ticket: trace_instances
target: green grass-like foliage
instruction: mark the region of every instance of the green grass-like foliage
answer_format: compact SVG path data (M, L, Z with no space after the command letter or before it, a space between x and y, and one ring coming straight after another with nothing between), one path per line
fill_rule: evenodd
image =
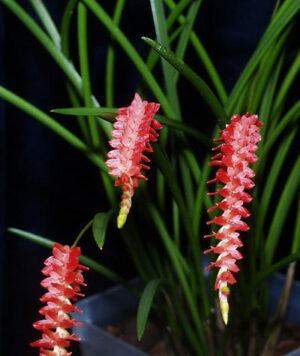
M214 65L194 28L201 5L201 0L149 0L149 15L153 20L155 39L143 37L143 33L136 33L149 47L148 57L144 60L122 30L122 19L127 0L115 0L115 9L111 17L98 0L69 0L66 4L61 24L55 24L42 0L30 0L38 22L16 0L0 0L2 4L18 18L65 75L66 87L72 107L67 102L64 108L52 110L52 117L0 84L0 97L24 111L57 134L89 159L97 168L107 213L100 212L83 228L76 241L88 236L85 232L91 227L97 246L105 253L105 240L110 238L109 228L118 207L120 191L113 186L113 181L105 164L108 142L118 109L114 107L116 88L115 68L118 64L115 49L118 45L127 55L141 76L140 87L136 90L142 95L150 90L155 100L161 104L161 110L157 118L164 126L159 144L154 144L151 169L156 172L148 183L142 183L134 196L135 208L131 213L124 229L119 232L139 275L145 284L137 313L137 332L139 340L143 335L147 321L150 316L169 336L169 344L178 355L216 356L229 355L247 355L254 346L254 355L270 356L273 352L264 345L276 345L276 333L282 322L280 317L268 319L268 278L270 274L286 267L291 272L300 256L300 154L288 156L299 131L300 103L289 97L300 70L300 54L293 46L294 27L300 11L300 0L277 1L270 22L256 48L230 93L227 93ZM205 210L213 205L213 199L207 196L206 181L211 177L211 169L208 165L213 139L218 130L223 129L232 114L243 114L248 110L257 114L264 124L258 152L259 160L253 167L256 172L254 198L249 208L251 212L250 231L242 234L244 259L240 264L241 271L231 297L232 305L228 326L221 325L219 313L216 309L214 285L214 270L210 274L211 285L207 289L202 262L205 229L204 222L213 217L213 213L207 214ZM99 23L99 34L105 29L109 31L111 42L107 51L106 74L103 83L106 97L96 99L91 83L88 25L89 16L95 16ZM185 109L178 86L178 80L185 80L200 96L194 108L198 118L193 120L185 115ZM135 290L119 275L87 257L82 256L82 262L109 279ZM49 248L53 245L52 241L28 232L11 228L9 232ZM199 59L199 64L206 72L207 82L185 62L185 57L188 47ZM71 35L78 38L79 69L75 68L76 60L70 56L69 45ZM210 136L198 129L205 120L215 120L214 134ZM77 118L79 130L76 135L64 126L65 121ZM283 231L287 227L295 233L290 239L284 239ZM279 246L284 244L286 256L278 257ZM285 302L280 302L276 315L283 314ZM201 156L195 154L191 148L201 146ZM210 114L204 117L201 109L209 109ZM161 72L152 70L157 66L161 66ZM77 22L77 27L71 28L71 22ZM297 214L290 214L293 208Z

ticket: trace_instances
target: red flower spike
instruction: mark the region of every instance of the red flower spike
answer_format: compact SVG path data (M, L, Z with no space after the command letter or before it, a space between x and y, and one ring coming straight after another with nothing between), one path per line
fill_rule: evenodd
M151 152L153 151L149 141L156 142L159 135L156 131L162 129L162 125L158 121L153 118L160 106L158 103L150 103L143 101L136 92L134 99L129 107L120 108L116 117L116 121L113 125L115 129L112 132L113 139L109 141L110 145L115 148L106 155L110 158L106 161L106 165L110 168L109 174L119 178L115 183L116 186L121 185L123 190L122 199L120 206L121 207L117 221L118 228L122 228L125 223L132 204L132 197L134 193L134 188L138 187L138 179L148 180L141 172L142 169L151 169L146 165L141 163L141 161L150 162L150 159L143 154L144 151Z
M216 217L211 221L207 222L208 226L213 223L221 226L217 233L213 233L204 237L213 237L217 240L220 240L216 247L212 247L204 253L214 252L219 255L216 261L206 268L214 267L219 269L214 289L219 290L220 309L224 321L227 325L229 308L228 299L230 292L228 285L237 283L232 273L240 271L235 262L243 257L237 249L242 246L238 231L245 231L249 230L249 226L240 219L243 217L249 217L251 213L242 205L251 201L252 197L243 190L248 189L252 189L255 185L251 179L255 176L254 171L247 164L256 162L257 157L254 153L257 149L257 144L261 138L259 127L263 125L258 120L258 116L248 113L243 116L235 115L231 118L231 123L223 130L219 132L223 137L214 140L217 142L223 142L218 147L214 147L213 151L220 150L221 152L212 157L211 166L220 166L216 174L216 178L207 182L208 183L220 182L225 186L213 193L208 193L208 195L218 195L225 198L207 211L210 212L217 208L223 211L222 215Z
M82 273L90 268L78 264L81 251L79 247L73 247L71 248L67 245L63 246L55 242L53 249L53 255L44 261L45 266L41 272L47 277L40 284L49 291L43 295L40 300L48 304L39 310L40 314L44 315L45 319L37 321L33 324L34 328L43 332L41 339L30 344L31 346L40 348L40 356L71 356L73 352L68 352L65 348L69 347L71 340L76 341L81 341L75 335L71 335L66 329L72 328L75 325L82 325L67 314L76 311L83 312L72 304L71 301L76 301L78 296L85 296L80 293L81 286L86 286Z

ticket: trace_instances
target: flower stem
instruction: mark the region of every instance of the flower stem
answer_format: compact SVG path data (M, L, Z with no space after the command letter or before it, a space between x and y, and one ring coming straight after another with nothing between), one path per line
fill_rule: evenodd
M91 219L80 232L77 237L72 246L72 247L76 247L82 237L88 229L92 226L94 219L92 219L92 221Z

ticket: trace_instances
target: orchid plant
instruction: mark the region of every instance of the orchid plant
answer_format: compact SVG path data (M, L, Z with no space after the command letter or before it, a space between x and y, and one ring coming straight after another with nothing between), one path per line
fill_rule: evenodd
M53 249L53 256L46 260L43 272L48 277L41 284L50 291L42 298L48 305L40 310L46 319L33 325L44 333L41 339L31 345L42 348L40 355L72 355L66 348L75 337L66 330L77 322L66 315L77 308L70 304L83 284L82 272L87 268L78 263L80 238L88 238L87 230L92 226L95 243L105 254L105 238L110 238L109 224L117 224L124 243L145 286L142 292L134 290L129 281L97 262L81 255L81 262L114 281L125 285L141 296L137 316L137 336L141 339L150 313L167 336L170 349L178 355L218 356L225 355L273 355L280 332L297 260L300 256L300 158L299 153L291 164L285 164L299 129L300 103L289 96L300 69L300 55L291 40L300 6L299 0L277 1L269 24L252 56L229 94L226 90L199 36L193 29L202 0L150 0L150 4L156 39L142 38L149 46L149 56L144 60L122 30L121 21L126 0L116 0L114 13L111 17L97 0L67 1L59 32L42 0L29 0L41 23L36 22L16 0L0 0L3 5L16 16L40 43L64 73L72 107L53 109L53 113L77 117L81 138L59 123L59 115L52 116L0 85L0 97L24 111L59 135L88 159L100 172L99 182L106 197L107 211L99 213L84 227L71 248L34 234L14 228L8 230L14 233ZM99 28L104 27L110 32L112 41L124 50L141 76L141 84L132 102L133 93L128 94L128 100L121 109L114 108L114 70L116 62L114 45L108 47L105 88L106 98L96 99L91 86L88 51L88 16L97 16ZM215 130L210 137L191 125L185 115L177 85L179 78L186 79L199 95L198 114L201 119L201 108L206 108L215 120ZM268 277L274 272L287 267L286 282L275 316L268 315ZM79 67L75 66L69 50L69 43L72 33L70 24L75 12L77 17ZM205 81L183 61L189 45L209 78ZM284 242L289 248L288 256L275 255L282 240L281 235L286 226L293 227L293 239ZM151 178L148 182L144 172L150 159L143 154L146 150L153 157ZM206 274L203 251L210 253L210 268ZM206 153L200 156L195 154L192 142L201 146ZM212 144L217 132L221 134L219 147ZM152 69L161 64L161 76L155 76ZM209 164L211 149L220 151ZM284 171L287 178L282 186L277 185ZM121 207L119 211L119 189L113 185L122 187ZM217 187L214 193L208 188L207 181ZM235 284L231 297L228 284ZM241 220L251 215L248 225ZM296 216L287 213L296 208ZM209 247L204 237L211 237ZM240 270L237 279L231 274ZM244 190L254 189L252 196ZM243 204L249 202L249 211ZM219 217L216 208L223 211ZM221 226L215 233L215 225ZM214 166L220 166L216 173Z

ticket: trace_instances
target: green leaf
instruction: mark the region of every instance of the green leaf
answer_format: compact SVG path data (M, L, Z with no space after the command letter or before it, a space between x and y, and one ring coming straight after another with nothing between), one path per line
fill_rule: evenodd
M201 77L194 72L189 66L185 64L183 60L178 57L171 51L149 38L143 37L141 38L156 51L179 71L183 77L185 77L197 90L206 102L215 116L219 125L223 128L227 121L227 116L222 106L219 101L210 88Z
M0 87L0 97L27 113L39 121L60 136L70 144L77 149L82 152L98 167L106 172L108 170L102 158L98 155L94 153L75 135L48 115L30 103L26 101L12 92L1 86Z
M139 302L137 314L137 332L138 340L140 341L144 333L150 310L153 300L155 294L162 280L158 279L154 279L147 283L146 287L145 287Z
M166 18L165 18L163 2L162 0L150 0L152 14L156 36L158 41L162 44L168 49L170 49L168 32L167 29ZM170 104L171 104L175 114L175 118L179 120L181 116L179 103L177 89L174 82L175 71L173 67L168 63L161 58L162 69L163 73L165 86L168 100Z
M106 91L105 89L106 95L106 105L109 106L113 106L114 104L114 83L115 75L114 77L115 61L115 48L111 42L107 50L106 67ZM115 24L115 26L119 26L123 12L126 0L117 0L115 7L113 16L113 20Z
M116 26L113 20L105 11L97 1L93 0L82 0L86 5L109 31L114 38L120 45L139 71L158 100L168 116L174 116L173 110L165 95L162 90L160 86L150 71L141 57L135 49L132 44L120 29L120 28Z
M277 139L287 126L289 124L294 120L298 120L300 117L300 100L294 104L291 108L280 121L278 125L273 129L263 148L262 147L262 152L260 156L261 161L262 161L262 157L264 157L269 151Z
M77 107L75 108L62 108L52 109L51 112L66 115L71 115L75 116L79 115L90 116L98 116L104 113L109 113L114 114L114 118L119 110L116 108L98 107L100 108L92 107Z
M61 25L61 50L64 55L68 58L70 57L69 48L70 28L71 21L73 14L75 8L78 0L69 0L66 5L64 11L62 18Z
M300 184L300 155L294 165L294 166L286 183L278 203L275 212L266 242L265 248L266 258L268 263L271 263L274 256L275 250L278 243L279 237L282 231L283 226L292 202L294 198L298 188Z
M258 206L258 211L256 223L256 243L258 247L263 241L263 230L265 218L269 208L271 206L270 202L278 179L290 147L295 137L297 132L297 128L294 128L290 134L284 138L277 150L277 152L270 167L268 176L263 178L265 182L264 187L263 193Z
M234 108L242 90L251 77L258 65L260 61L263 56L274 43L277 39L281 32L285 30L288 24L299 11L300 7L300 0L286 0L283 4L262 37L257 48L247 64L235 85L231 93L227 104L226 111L230 115L234 110Z
M76 108L59 108L51 110L51 112L66 115L77 116L81 115L88 116L99 116L105 120L113 123L117 114L118 110L117 108L108 108L106 107L94 108L78 107ZM200 141L208 147L211 147L211 140L204 134L200 131L194 128L180 122L176 120L168 118L164 116L158 114L155 116L161 124L169 127L175 129L182 131L194 137Z
M61 48L61 44L60 35L53 20L50 15L47 9L43 3L42 0L30 0L31 3L42 23L44 27L48 33L53 42L59 50Z
M89 64L88 49L88 22L87 9L83 3L79 2L78 5L78 19L77 23L78 29L78 52L79 56L80 72L82 79L82 85L84 104L87 106L92 106L92 93L91 85ZM95 149L99 148L100 144L99 128L96 121L94 117L88 117L88 124L92 142Z
M297 213L296 218L294 231L292 248L291 249L291 253L295 253L300 250L300 192L299 190L298 197L298 202Z
M176 50L176 54L179 58L184 59L184 58L190 37L199 9L201 4L201 0L196 0L198 1L193 2L190 7L187 15L183 30L181 33L177 46ZM177 83L179 76L179 72L177 71L175 75L175 83Z
M94 238L98 247L102 250L105 240L106 236L106 232L108 224L113 212L113 210L110 210L106 213L99 213L95 215L92 228Z
M273 273L282 269L291 263L296 261L299 260L300 256L300 251L298 251L282 259L276 263L272 265L263 271L260 271L257 275L257 277L253 284L249 289L249 291L253 292L259 285L259 284L267 278Z
M19 4L12 0L1 0L2 3L9 8L20 21L31 31L34 36L42 45L56 62L61 68L70 81L74 86L79 93L81 93L81 86L82 84L81 79L73 64L69 61L57 47L43 30L28 14Z
M195 50L206 70L219 96L223 105L227 102L227 94L222 82L208 54L196 33L193 30L190 35L190 39L193 46ZM166 5L172 10L172 12L168 19L167 24L171 19L172 14L176 12L177 8L180 6L181 2L177 4L172 0L165 0ZM177 13L176 13L179 23L183 26L186 20L184 16L182 15L178 17Z

